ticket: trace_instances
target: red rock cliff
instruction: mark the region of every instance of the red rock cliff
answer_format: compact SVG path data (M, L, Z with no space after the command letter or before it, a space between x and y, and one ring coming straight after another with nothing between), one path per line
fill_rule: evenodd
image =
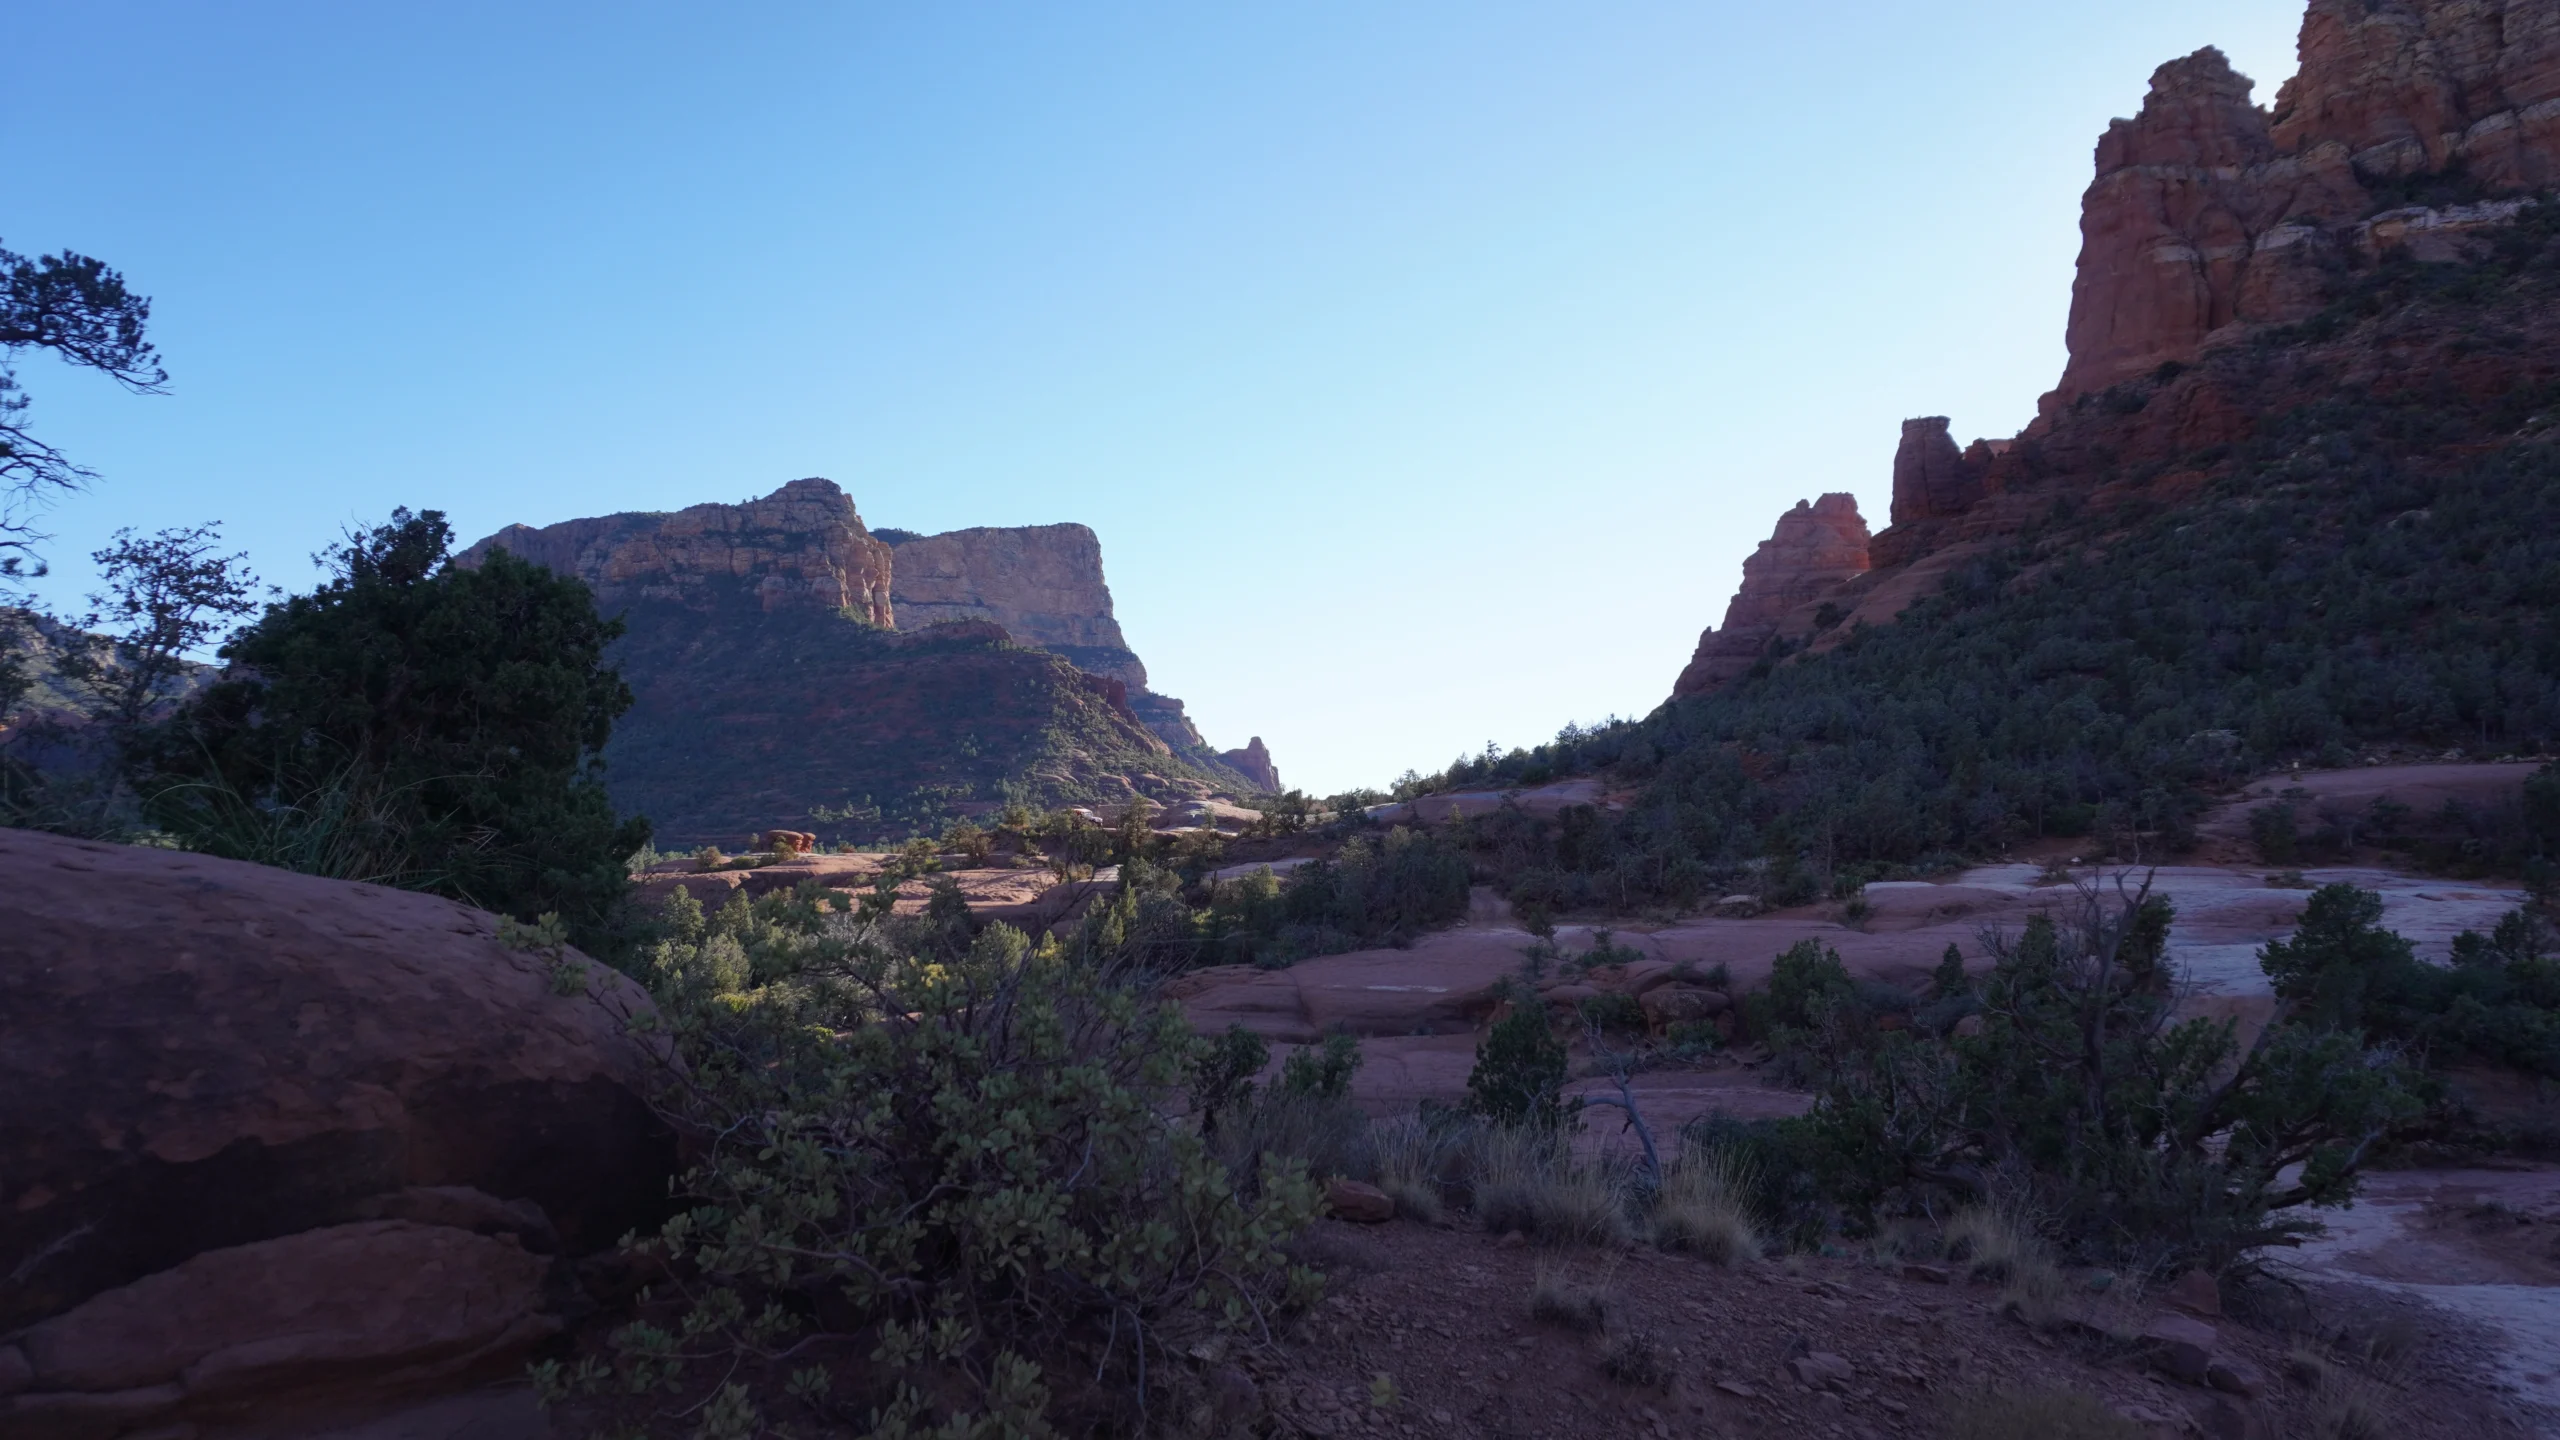
M2173 362L2192 362L2210 336L2236 322L2283 323L2318 310L2323 270L2345 250L2375 247L2375 221L2412 177L2439 176L2485 196L2560 184L2560 0L2311 0L2299 41L2300 72L2282 88L2272 114L2250 102L2251 83L2210 47L2159 68L2139 114L2113 123L2097 145L2096 177L2083 199L2083 241L2067 335L2071 360L2045 411ZM2455 209L2430 213L2414 227L2444 235L2512 214Z
M793 481L765 498L735 505L706 504L671 513L629 513L569 521L541 528L513 524L468 548L456 561L468 565L496 547L587 581L608 616L639 599L672 600L704 609L738 596L752 596L765 611L799 607L846 611L883 629L893 625L891 549L866 530L850 497L829 479L812 478Z
M1694 656L1675 684L1675 698L1714 689L1750 669L1791 613L1869 569L1869 531L1852 495L1832 492L1811 503L1801 502L1780 518L1771 537L1744 561L1742 584L1729 605L1722 626L1704 631Z
M1017 642L1056 651L1089 672L1121 680L1133 694L1147 689L1146 669L1128 647L1115 618L1098 539L1089 527L1073 523L1026 527L978 527L924 537L885 531L894 555L893 603L901 627L912 629L949 620L989 620L1002 626Z

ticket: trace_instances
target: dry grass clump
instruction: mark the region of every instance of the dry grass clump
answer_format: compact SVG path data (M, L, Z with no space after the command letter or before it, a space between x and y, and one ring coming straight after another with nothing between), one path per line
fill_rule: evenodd
M1948 1259L1963 1264L1969 1277L2001 1283L2004 1305L2031 1323L2040 1325L2052 1318L2070 1292L2068 1282L2047 1244L2030 1221L2014 1210L1996 1206L1972 1206L1950 1218L1943 1235Z
M2316 1391L2310 1410L2311 1434L2318 1440L2386 1440L2401 1433L2388 1392L2377 1383L2358 1377L2335 1372Z
M1748 1201L1752 1188L1744 1162L1725 1149L1691 1145L1684 1147L1664 1177L1652 1219L1654 1242L1662 1249L1693 1254L1723 1267L1760 1259L1766 1246Z
M2007 1390L1980 1391L1959 1397L1948 1408L1944 1433L1948 1440L2143 1440L2143 1427L2112 1412L2093 1396L2064 1388L2027 1391Z
M1445 1127L1428 1126L1418 1117L1406 1117L1374 1123L1370 1132L1378 1186L1394 1200L1399 1215L1424 1224L1440 1224L1445 1218L1443 1178L1452 1162L1455 1145Z
M1535 1274L1529 1308L1533 1319L1583 1333L1596 1333L1606 1329L1610 1303L1609 1289L1605 1280L1587 1283L1574 1278L1564 1267L1541 1264Z
M1546 1244L1622 1247L1633 1240L1626 1204L1626 1175L1623 1163L1577 1161L1558 1137L1526 1127L1487 1126L1473 1132L1467 1144L1466 1165L1472 1184L1474 1213L1488 1231L1499 1234L1515 1230Z

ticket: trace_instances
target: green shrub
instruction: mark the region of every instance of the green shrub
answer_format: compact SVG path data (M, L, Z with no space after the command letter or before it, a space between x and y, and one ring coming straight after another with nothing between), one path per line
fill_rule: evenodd
M1468 1111L1500 1126L1521 1127L1550 1132L1560 1127L1567 1112L1560 1092L1567 1076L1568 1058L1565 1046L1555 1038L1543 1009L1533 1000L1514 1004L1511 1013L1495 1024L1479 1044L1468 1082Z
M674 904L650 974L676 1060L668 1095L709 1146L677 1190L681 1212L639 1247L668 1266L661 1305L614 1335L614 1377L636 1393L741 1375L707 1398L744 1434L823 1405L874 1414L877 1435L1042 1434L1051 1374L1103 1380L1134 1398L1180 1374L1184 1350L1215 1330L1250 1330L1314 1277L1289 1270L1278 1247L1317 1214L1317 1193L1300 1166L1267 1159L1247 1200L1198 1137L1164 1116L1198 1048L1177 1014L1003 925L989 928L956 957L922 959L895 943L895 929L737 901L713 918ZM565 1376L544 1373L548 1389L602 1375Z
M230 854L267 833L242 822L262 814L358 816L375 835L362 848L401 857L388 882L426 889L522 919L557 911L581 947L602 955L623 949L629 880L624 860L650 838L646 821L618 821L602 786L600 751L633 696L603 656L622 628L599 617L584 583L498 552L474 569L446 563L451 533L440 514L396 511L388 524L353 535L328 556L336 573L313 593L276 603L221 649L236 669L191 700L134 763L148 818L191 847Z
M1256 1080L1269 1061L1269 1046L1262 1037L1239 1024L1201 1046L1190 1064L1189 1103L1204 1135L1214 1134L1221 1114L1252 1099Z
M1820 1025L1802 1034L1821 1080L1813 1113L1749 1137L1754 1163L1777 1168L1774 1210L1793 1228L1869 1230L1891 1213L1932 1213L1998 1199L2033 1210L2076 1255L2117 1264L2225 1267L2255 1249L2316 1228L2296 1207L2345 1204L2372 1147L2419 1117L2413 1074L2393 1056L2369 1050L2360 1036L2306 1023L2277 1023L2244 1055L2228 1021L2176 1021L2158 943L2167 921L2146 890L2106 896L2088 883L2063 925L2041 916L2020 935L1995 939L1992 972L1980 980L1982 1033L1943 1041L1922 1034Z
M1284 1093L1324 1100L1347 1100L1351 1079L1364 1061L1357 1037L1339 1029L1327 1035L1318 1046L1297 1048L1284 1060L1278 1086Z
M2531 911L2511 911L2487 937L2468 931L2455 939L2451 966L2434 966L2418 958L2408 941L2380 926L2384 906L2378 894L2338 883L2314 892L2294 936L2267 944L2260 958L2278 997L2291 1003L2305 1023L2403 1047L2437 1061L2476 1059L2560 1079L2560 966L2547 923Z

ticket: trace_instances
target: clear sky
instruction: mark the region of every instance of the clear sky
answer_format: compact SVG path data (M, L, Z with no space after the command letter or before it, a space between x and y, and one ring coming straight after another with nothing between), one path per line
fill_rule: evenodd
M446 509L466 542L505 524L745 498L807 474L842 482L869 523L921 530L1076 520L1099 532L1125 633L1218 745L1263 735L1288 781L1326 792L1657 704L1777 515L1800 497L1848 489L1880 529L1900 419L1948 413L1960 437L2013 433L2059 373L2080 193L2106 119L2136 110L2154 65L2212 42L2272 95L2291 68L2301 0L1523 4L1505 0L1207 3L318 3L28 0L11 8L0 243L105 256L151 296L174 394L140 399L37 358L22 366L36 430L102 475L51 515L54 603L75 604L107 532L218 519L270 580L307 586L312 551L398 504Z

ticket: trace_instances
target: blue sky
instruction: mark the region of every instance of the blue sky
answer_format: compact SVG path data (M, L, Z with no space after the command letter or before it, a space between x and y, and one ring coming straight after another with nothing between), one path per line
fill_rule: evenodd
M909 4L446 3L412 6L35 0L12 10L0 243L105 256L151 296L174 393L145 399L38 359L22 366L37 430L102 476L52 514L50 599L72 606L109 531L219 520L270 580L307 586L312 551L398 504L446 509L465 541L506 524L742 498L809 474L842 482L870 523L918 530L1079 520L1099 532L1123 627L1155 677L1222 746L1264 735L1288 781L1326 792L1658 703L1778 513L1803 496L1849 489L1880 528L1900 419L1949 413L1960 437L2013 433L2059 373L2080 195L2105 120L2135 111L2154 65L2218 43L2269 99L2290 70L2301 0L1770 4L1687 3Z

